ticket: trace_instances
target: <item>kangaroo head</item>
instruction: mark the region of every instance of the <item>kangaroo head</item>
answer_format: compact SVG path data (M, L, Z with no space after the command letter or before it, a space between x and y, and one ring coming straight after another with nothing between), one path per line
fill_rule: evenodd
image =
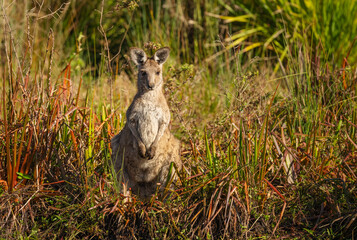
M138 67L139 72L138 73L138 90L148 91L156 89L162 85L163 78L162 77L162 66L166 61L169 55L170 50L167 46L156 51L152 57L148 58L146 54L142 49L138 48L130 48L130 55L132 60Z

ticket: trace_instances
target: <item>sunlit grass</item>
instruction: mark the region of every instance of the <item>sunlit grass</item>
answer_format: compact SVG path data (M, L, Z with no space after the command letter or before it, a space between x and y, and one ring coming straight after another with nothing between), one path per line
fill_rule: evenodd
M27 238L91 238L106 239L112 236L142 239L196 239L311 238L351 238L356 231L356 155L357 143L356 66L347 61L344 65L332 61L319 45L313 49L308 37L297 38L291 43L286 35L281 40L281 49L268 44L261 45L270 51L272 58L256 57L258 47L244 53L246 45L226 50L236 39L224 40L228 35L221 37L214 48L206 46L215 42L220 31L231 30L235 33L234 20L231 25L218 21L212 14L232 16L243 11L265 11L253 4L251 9L236 10L234 4L215 2L206 3L204 13L201 1L167 2L143 1L137 9L107 11L104 27L108 30L112 55L116 54L125 30L129 29L120 57L112 61L112 73L108 72L106 51L101 34L95 31L101 2L83 1L90 5L69 5L71 10L61 10L62 24L51 15L45 23L31 14L29 43L15 36L27 36L26 15L16 16L14 9L5 11L14 30L11 38L8 31L2 32L3 52L1 56L0 157L0 237L10 239ZM121 184L117 182L111 163L110 139L124 127L125 113L135 92L135 72L125 56L125 48L134 45L144 47L149 52L157 45L171 46L172 54L164 70L165 92L172 114L171 130L182 142L181 154L184 165L174 190L170 189L145 202L133 196L129 202L120 192ZM244 41L270 43L278 40L270 33L262 36L253 32ZM344 46L331 47L340 54L346 54L343 49L354 43L346 37ZM117 33L109 27L114 18L121 24ZM107 1L105 9L115 6L115 1ZM247 27L262 25L258 18ZM80 14L88 15L87 19L81 21ZM321 46L330 40L325 36ZM39 12L47 13L47 5ZM54 24L53 35L48 27ZM193 13L186 9L195 6ZM353 19L343 24L353 24Z

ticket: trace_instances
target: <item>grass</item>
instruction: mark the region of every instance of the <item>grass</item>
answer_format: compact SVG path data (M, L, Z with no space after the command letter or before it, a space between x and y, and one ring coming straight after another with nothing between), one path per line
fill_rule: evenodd
M4 1L2 5L3 21L1 32L1 50L0 182L0 239L119 239L123 238L142 239L354 239L357 227L356 154L357 135L355 42L353 36L356 31L355 19L346 19L355 11L356 1L327 2L321 9L318 1L293 1L287 6L285 1L234 1L166 1L119 1L87 1L62 3L13 3ZM174 190L168 190L145 202L134 197L131 202L126 202L111 166L110 139L124 127L125 113L135 92L135 68L128 61L126 50L133 45L143 47L149 52L162 45L169 45L172 50L168 63L164 65L165 91L172 114L171 130L181 141L184 167ZM337 36L339 28L325 28L331 24L352 29Z

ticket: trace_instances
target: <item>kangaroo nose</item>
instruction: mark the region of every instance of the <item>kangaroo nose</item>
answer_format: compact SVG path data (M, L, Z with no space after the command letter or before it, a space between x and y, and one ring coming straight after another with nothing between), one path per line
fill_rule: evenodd
M154 88L155 84L153 83L148 83L147 86L149 90L152 90Z

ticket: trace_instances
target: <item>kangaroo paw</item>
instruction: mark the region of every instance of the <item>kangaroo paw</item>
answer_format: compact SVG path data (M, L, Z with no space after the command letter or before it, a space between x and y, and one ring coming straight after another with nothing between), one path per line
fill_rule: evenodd
M156 145L152 145L146 152L146 156L148 159L152 159L155 155L156 151Z
M146 158L147 152L144 144L139 144L139 153L140 157L145 158Z

